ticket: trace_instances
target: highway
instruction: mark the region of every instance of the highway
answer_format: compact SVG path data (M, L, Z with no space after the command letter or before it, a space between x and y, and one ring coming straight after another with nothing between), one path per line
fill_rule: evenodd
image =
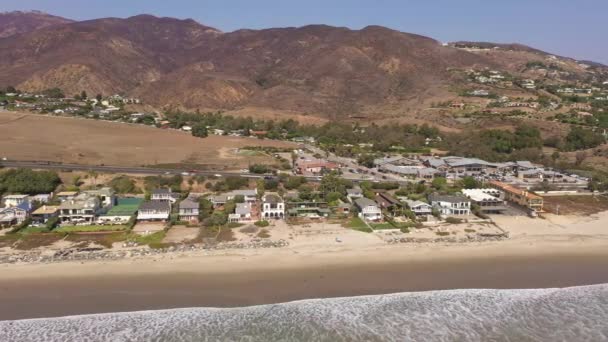
M118 166L96 165L68 164L44 161L25 161L1 160L0 166L6 167L19 168L42 169L80 171L94 171L107 173L130 174L153 175L176 175L186 173L193 175L203 175L207 176L214 175L220 175L224 177L232 176L236 176L252 178L262 178L270 175L264 175L248 173L212 171L177 169L165 169L146 167L132 167Z

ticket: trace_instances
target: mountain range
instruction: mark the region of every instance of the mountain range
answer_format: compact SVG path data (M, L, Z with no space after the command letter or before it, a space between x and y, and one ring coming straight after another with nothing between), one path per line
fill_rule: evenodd
M380 26L369 26L359 30L321 25L313 25L295 28L278 28L224 32L189 19L161 18L149 15L140 15L124 19L108 18L84 21L74 21L37 12L9 12L0 15L0 86L12 85L26 91L38 91L59 86L68 95L86 91L90 94L121 94L138 98L157 108L173 108L235 111L249 109L288 114L300 114L338 120L353 117L379 118L420 114L430 103L450 98L459 87L465 86L468 79L452 70L499 70L523 77L529 76L525 67L528 62L547 59L551 54L522 45L464 42L445 44L424 36L396 31ZM607 72L606 66L586 64L568 58L558 57L568 80L599 78Z

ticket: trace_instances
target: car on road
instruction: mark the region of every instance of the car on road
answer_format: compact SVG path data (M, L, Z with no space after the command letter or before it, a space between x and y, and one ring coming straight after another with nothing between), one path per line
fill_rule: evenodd
M249 170L247 169L242 169L241 168L240 173L249 173Z
M181 175L184 176L188 176L191 175L187 172L181 172Z
M214 176L219 178L223 176L220 174L214 174Z

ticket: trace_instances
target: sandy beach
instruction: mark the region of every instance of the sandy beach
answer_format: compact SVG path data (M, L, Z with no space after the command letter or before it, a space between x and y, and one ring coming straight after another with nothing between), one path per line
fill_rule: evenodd
M440 243L386 244L379 236L348 230L340 231L341 243L335 242L336 230L325 234L314 231L314 227L302 228L288 247L271 249L248 249L213 251L201 251L113 261L67 262L44 264L8 264L0 266L0 300L3 304L0 319L10 319L59 316L92 313L190 307L229 307L282 302L301 299L460 288L545 288L608 283L608 212L585 217L567 216L549 216L545 219L501 216L493 218L500 227L509 231L512 237L508 240L457 244Z

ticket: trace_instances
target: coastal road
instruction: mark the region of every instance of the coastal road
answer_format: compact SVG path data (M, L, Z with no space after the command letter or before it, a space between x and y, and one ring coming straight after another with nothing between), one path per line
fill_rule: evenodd
M227 172L223 171L178 169L171 169L144 167L132 167L120 166L98 165L68 164L56 162L42 161L27 161L5 160L0 160L0 166L4 167L37 169L56 170L83 171L93 171L106 173L125 174L152 175L178 175L186 173L193 176L200 175L208 176L217 175L224 177L229 177L233 176L256 179L277 177L272 174L258 174L243 172ZM320 177L313 176L309 177L304 177L310 182L316 182L320 181Z

